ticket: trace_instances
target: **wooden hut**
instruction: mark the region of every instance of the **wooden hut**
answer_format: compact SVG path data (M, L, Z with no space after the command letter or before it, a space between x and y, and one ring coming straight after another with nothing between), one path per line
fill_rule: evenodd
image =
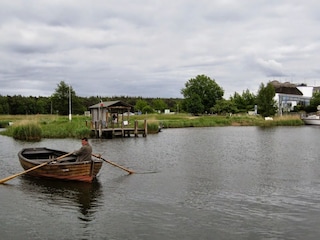
M92 119L92 123L93 125L100 124L104 128L114 127L124 123L128 123L129 122L130 112L133 108L134 107L129 104L125 103L121 101L109 101L105 102L101 102L97 104L93 105L89 107L91 113Z
M106 102L101 102L89 107L91 113L92 119L91 124L91 128L95 133L96 136L100 137L104 134L113 136L118 135L125 136L125 135L129 136L132 132L136 137L139 132L146 136L147 130L146 121L143 129L138 129L138 125L135 121L135 127L131 129L126 127L129 123L131 112L133 110L133 106L129 104L125 103L121 101L108 101Z

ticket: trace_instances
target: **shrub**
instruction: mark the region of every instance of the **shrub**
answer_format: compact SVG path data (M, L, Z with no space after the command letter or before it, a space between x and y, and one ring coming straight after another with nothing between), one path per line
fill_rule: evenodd
M159 132L159 124L155 123L149 123L151 124L147 124L147 129L148 133L155 133Z
M19 125L14 127L13 130L13 136L14 138L19 140L34 141L41 141L42 131L39 125L34 123L29 123L31 124Z
M143 113L149 113L147 114L154 113L154 110L149 106L145 106L142 110Z
M5 128L9 126L9 121L0 121L0 128Z
M80 128L75 130L75 136L73 137L81 138L86 137L90 137L91 133L91 130L85 127Z

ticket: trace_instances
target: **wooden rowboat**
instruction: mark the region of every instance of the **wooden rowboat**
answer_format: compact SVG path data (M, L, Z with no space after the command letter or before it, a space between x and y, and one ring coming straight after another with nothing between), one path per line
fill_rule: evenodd
M49 163L45 165L34 170L28 172L27 174L38 177L52 178L57 179L66 180L70 180L88 182L92 182L96 177L100 170L102 166L102 160L98 159L92 159L91 161L77 162L75 155L71 155L64 157L57 161L55 159L69 153L63 151L46 148L23 148L18 154L19 160L22 167L26 170L37 166L44 163L49 162Z

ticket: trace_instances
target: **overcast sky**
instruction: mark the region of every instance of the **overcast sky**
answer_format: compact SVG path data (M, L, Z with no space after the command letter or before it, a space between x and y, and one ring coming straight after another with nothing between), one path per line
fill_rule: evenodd
M226 100L236 92L240 94L247 89L256 94L261 83L277 80L282 82L305 83L309 85L320 85L320 0L149 0L96 0L90 1L76 0L1 0L0 8L0 95L49 96L54 93L61 80L71 85L78 96L133 96L171 98L182 97L181 90L188 80L202 74L214 79L219 86L223 88Z

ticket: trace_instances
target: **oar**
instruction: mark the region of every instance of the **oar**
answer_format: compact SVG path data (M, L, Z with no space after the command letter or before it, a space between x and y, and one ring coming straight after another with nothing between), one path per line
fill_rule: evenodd
M91 155L97 158L101 159L106 162L121 169L126 171L130 174L134 173L134 171L127 169L115 163L105 159L100 156L102 155L97 155L93 154Z
M29 172L42 167L50 163L51 162L61 160L61 159L66 157L74 153L72 152L69 153L64 155L63 155L59 157L53 159L49 161L28 169L24 171L19 173L5 178L0 180L0 184L4 183L14 178Z

